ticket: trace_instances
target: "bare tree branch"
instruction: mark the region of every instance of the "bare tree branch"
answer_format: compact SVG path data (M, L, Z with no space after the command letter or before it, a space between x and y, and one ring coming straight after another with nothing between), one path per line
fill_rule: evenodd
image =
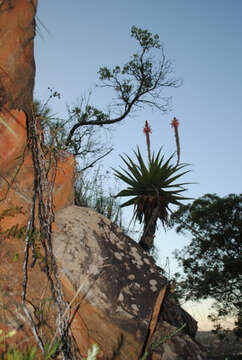
M113 150L113 148L110 149L110 150L103 155L94 160L94 161L87 166L81 169L80 171L84 171L88 169L89 168L93 167L97 162L105 157L110 154Z

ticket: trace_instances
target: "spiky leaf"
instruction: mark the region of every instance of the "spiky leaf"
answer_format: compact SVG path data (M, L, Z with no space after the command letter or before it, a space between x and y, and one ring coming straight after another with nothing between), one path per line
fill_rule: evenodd
M121 167L121 171L113 169L116 176L128 185L126 189L124 189L117 194L116 197L132 197L120 206L123 207L134 205L134 215L140 222L152 215L154 210L158 209L157 217L163 222L167 220L170 204L181 205L181 201L189 198L184 197L180 194L185 191L184 185L190 184L189 183L179 182L175 182L190 170L179 172L189 164L180 164L174 165L172 164L173 154L166 160L164 160L164 155L161 155L162 148L158 151L157 156L153 152L150 163L146 166L138 147L134 153L137 161L136 163L126 154L126 158L122 156L121 158L127 167L127 170Z

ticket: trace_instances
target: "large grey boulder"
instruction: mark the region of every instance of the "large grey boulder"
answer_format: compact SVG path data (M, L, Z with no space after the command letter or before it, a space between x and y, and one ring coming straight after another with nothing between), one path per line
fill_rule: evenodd
M75 320L72 324L72 331L81 353L84 357L88 348L94 342L98 343L101 350L100 354L101 358L120 359L139 359L145 350L149 350L152 359L204 359L205 357L200 347L192 338L196 331L196 323L177 303L170 292L168 282L154 262L153 258L148 254L133 240L124 234L121 229L114 225L105 217L97 213L93 209L70 206L59 211L56 215L56 222L57 230L53 233L54 251L59 267L60 278L71 302ZM178 332L177 328L182 326L185 321L187 326ZM151 346L155 347L152 356ZM167 337L165 342L160 341Z

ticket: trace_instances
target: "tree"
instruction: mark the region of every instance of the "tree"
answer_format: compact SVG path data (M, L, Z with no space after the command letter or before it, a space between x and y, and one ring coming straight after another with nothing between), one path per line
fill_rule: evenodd
M181 84L181 80L174 78L172 63L165 55L164 49L161 45L157 34L154 35L148 31L133 26L131 29L131 37L138 41L139 50L131 56L131 60L122 66L116 66L112 69L105 66L100 68L98 72L100 83L100 87L114 90L115 96L108 108L107 113L90 104L90 96L86 98L83 96L79 105L68 108L68 116L66 120L56 119L52 118L52 123L44 122L45 126L49 126L48 132L54 134L55 144L73 153L73 155L86 160L82 170L93 166L100 159L107 155L112 151L112 147L106 140L101 142L99 130L103 131L107 129L106 125L110 126L131 116L135 110L139 110L146 106L164 113L170 109L170 98L162 96L164 88L178 88ZM160 59L156 62L153 58L153 52L156 50L160 52ZM50 97L59 96L58 92L53 92Z
M71 116L76 119L75 123L71 127L65 140L65 144L68 148L73 142L78 142L78 130L83 126L91 126L95 125L99 126L110 125L119 122L128 117L136 110L148 106L161 112L166 112L169 108L169 98L165 98L162 93L163 89L170 87L175 88L181 85L181 81L172 77L173 70L171 61L165 55L164 50L159 41L159 37L157 34L153 35L149 32L133 26L131 29L131 36L137 40L140 50L131 56L131 60L122 67L116 66L112 69L105 67L101 67L98 72L101 87L108 88L114 91L116 96L112 104L108 106L109 111L105 112L87 103L81 108L77 106L70 110ZM160 50L161 56L159 62L153 61L153 50Z
M176 225L176 232L189 232L192 236L190 244L185 247L180 251L175 251L175 256L182 267L185 275L181 284L185 292L184 295L185 299L197 300L209 298L214 299L218 317L229 315L233 315L236 319L237 333L241 335L242 326L241 322L242 316L242 260L241 256L242 252L242 195L231 194L225 197L221 198L214 194L207 194L202 197L197 199L193 203L180 207L177 211L172 214L170 225Z
M158 219L160 219L163 225L167 224L169 208L171 204L176 205L180 205L182 200L187 199L180 195L186 190L183 186L188 183L176 183L174 182L189 171L178 172L186 166L186 164L171 164L174 154L166 160L161 155L161 148L156 156L150 154L150 143L149 134L151 130L147 121L144 130L146 136L148 155L148 166L145 165L139 149L134 152L137 162L136 164L127 154L126 159L121 156L128 170L121 168L122 172L114 169L114 174L129 186L117 194L116 197L131 197L131 199L122 204L121 207L134 205L134 217L144 224L143 233L139 243L145 251L151 251L154 245L154 238Z

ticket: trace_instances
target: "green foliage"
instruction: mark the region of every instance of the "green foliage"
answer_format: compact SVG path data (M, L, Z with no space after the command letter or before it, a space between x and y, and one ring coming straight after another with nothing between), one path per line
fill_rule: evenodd
M53 343L55 344L50 345L52 344L47 343L44 345L45 355L44 359L47 360L56 358L57 356L60 352L61 345L59 341L57 341Z
M19 255L20 254L16 253L13 258L14 263L15 262L18 261L19 257Z
M144 232L147 231L152 218L154 216L151 233L148 233L149 238L154 236L155 228L157 219L159 218L164 226L167 221L170 204L177 205L181 205L180 201L187 199L180 194L186 190L184 187L187 183L175 183L179 178L189 171L179 172L188 164L181 164L173 165L171 162L173 155L171 156L165 161L160 149L156 156L153 154L147 166L145 165L139 149L134 153L136 157L137 163L136 163L126 154L126 159L121 156L121 157L128 169L121 168L122 172L114 169L113 168L115 176L119 178L129 186L117 194L116 197L130 197L132 198L120 205L123 207L133 205L135 219L139 220L140 223L144 222ZM149 244L146 244L148 248L144 250L151 250L153 243Z
M33 231L27 231L27 226L25 225L20 226L19 224L15 224L3 231L1 225L1 221L5 219L7 217L13 217L20 214L24 214L23 211L22 207L13 207L3 210L0 214L0 240L10 239L11 238L15 238L20 240L24 240L28 234L29 240L30 238L31 245L35 259L39 259L43 260L43 256L41 256L40 251L40 246L41 242L40 237L40 233L38 229L34 229ZM19 254L15 254L13 257L13 261L17 261L19 256Z
M20 351L14 348L8 347L6 350L6 347L5 340L12 337L16 334L16 330L13 330L4 335L2 329L0 329L0 348L3 348L3 352L1 353L0 358L3 360L34 360L36 356L36 351L37 351L35 347L33 348L27 349L23 351Z
M20 226L19 224L15 224L9 228L4 231L2 230L1 225L1 221L5 219L7 217L13 217L19 214L23 214L23 212L22 207L12 207L10 208L4 209L0 214L0 239L3 240L12 237L18 238L19 239L24 238L24 237L26 233L26 226Z
M156 33L153 37L152 33L148 32L148 30L143 30L134 26L132 26L131 31L131 37L134 37L139 43L141 47L146 49L148 50L151 48L155 48L159 49L160 47L159 37Z
M112 150L112 146L110 145L109 132L105 129L96 127L98 126L86 126L88 125L79 126L86 117L93 116L103 120L103 116L101 112L88 104L83 97L79 105L68 109L67 119L62 119L51 113L51 110L49 106L49 100L54 97L51 91L51 94L46 102L43 104L38 100L34 100L33 111L34 115L43 129L44 139L44 143L48 148L50 150L65 150L70 152L77 158L80 165L83 169L91 167L99 160L109 154ZM80 129L76 131L75 125Z
M37 351L36 347L32 347L34 348L31 348L21 351L14 348L9 348L3 355L2 359L5 360L35 360L37 356Z
M192 236L190 244L180 251L175 251L175 256L183 268L185 275L180 284L183 288L185 298L195 300L205 299L209 297L215 299L215 308L217 312L217 318L222 318L227 315L236 317L238 332L241 327L242 309L242 260L241 256L242 250L242 196L234 194L221 198L214 194L207 194L192 203L181 207L171 216L171 226L176 225L177 232L189 232Z
M166 111L168 107L168 99L160 96L164 87L178 87L182 82L171 77L173 71L171 61L167 59L164 54L164 50L160 44L159 37L156 33L154 36L151 32L133 26L131 29L131 37L135 38L139 44L140 50L131 56L131 60L122 67L116 66L112 69L105 66L99 69L99 79L105 84L103 85L113 88L117 94L117 106L121 107L125 116L130 112L131 108L147 105L162 111ZM161 57L160 62L156 63L152 58L152 50L161 48Z
M41 357L38 355L36 347L27 347L26 349L20 350L14 347L9 346L4 350L0 356L0 360L31 360L40 359ZM43 358L45 360L53 359L57 357L57 356L60 352L60 344L59 342L55 342L51 347L47 342L44 347L45 351L45 355ZM14 335L15 335L16 331L11 331L3 338L5 339ZM1 347L2 337L0 337L0 345ZM0 330L0 336L1 334L1 328ZM96 359L94 358L90 358L90 359Z
M107 172L102 174L100 166L90 174L85 176L81 176L76 182L75 197L75 204L79 206L88 207L92 208L109 219L115 224L123 229L122 216L119 202L115 198L112 194L111 189L107 189L107 184L110 180L109 173Z
M20 239L23 239L25 237L26 233L26 226L19 226L19 224L16 224L14 225L8 229L7 229L3 232L1 232L1 238L4 239L8 238L13 237Z
M41 326L48 325L48 316L53 306L53 301L52 297L48 297L41 299L38 305L36 306L35 307L35 316L37 320L37 325L39 329ZM48 343L46 346L48 347Z

